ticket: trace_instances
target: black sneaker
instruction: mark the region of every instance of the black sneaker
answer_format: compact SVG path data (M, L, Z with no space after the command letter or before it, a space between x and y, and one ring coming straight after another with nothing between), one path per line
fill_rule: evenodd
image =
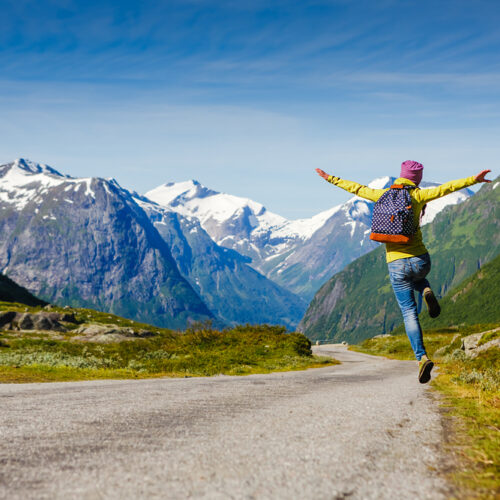
M419 369L418 378L420 383L424 384L428 382L431 378L431 372L433 368L434 364L431 360L426 357L428 356L423 356L419 363Z
M428 309L429 315L431 318L435 318L439 316L441 309L438 301L430 287L426 287L423 292L423 299Z

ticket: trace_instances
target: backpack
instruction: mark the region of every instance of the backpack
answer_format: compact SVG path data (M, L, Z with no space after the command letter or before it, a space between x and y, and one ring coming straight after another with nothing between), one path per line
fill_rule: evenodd
M387 243L389 242L407 244L411 241L411 238L417 229L414 220L414 215L410 191L416 187L399 184L397 185L392 185L379 199L375 204L373 212L370 239L381 242Z

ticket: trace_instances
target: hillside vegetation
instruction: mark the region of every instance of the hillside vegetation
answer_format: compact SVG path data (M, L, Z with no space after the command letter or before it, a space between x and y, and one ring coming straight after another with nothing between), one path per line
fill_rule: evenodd
M142 324L113 315L86 309L74 309L51 307L47 313L40 307L27 307L23 304L0 303L0 314L5 311L18 312L23 319L26 315L63 314L70 321L59 321L57 331L22 330L12 329L0 331L0 382L18 382L98 379L103 378L139 378L169 376L206 376L222 374L235 375L302 369L335 363L334 360L312 356L310 341L300 333L286 333L285 328L263 325L255 326L247 325L219 331L206 324L195 325L183 333Z
M385 250L382 246L356 260L335 276L320 289L311 303L299 327L310 339L330 339L334 341L346 340L352 343L383 333L391 332L402 320L389 280L385 258ZM438 214L432 223L422 228L424 240L431 256L432 268L429 279L436 293L442 296L476 272L500 253L500 189L495 188L498 184L498 180L492 184L484 185L475 196L457 206L449 207ZM499 291L485 288L485 294L478 293L474 295L474 309L480 311L490 302L488 295ZM443 323L460 324L461 320L443 315ZM478 282L487 277L490 271L486 270Z

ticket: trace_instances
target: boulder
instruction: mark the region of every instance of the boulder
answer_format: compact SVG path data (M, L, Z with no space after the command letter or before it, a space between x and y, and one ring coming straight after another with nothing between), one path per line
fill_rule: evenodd
M66 328L62 325L58 321L57 317L51 317L51 314L38 313L33 315L34 325L34 329L39 330L50 330L62 332L66 331Z
M49 313L40 313L47 317L52 321L57 321L57 322L61 321L73 323L76 323L76 319L74 315L74 313L65 313L51 312Z
M33 316L35 315L28 313L20 313L18 316L16 313L16 317L13 323L18 329L23 330L30 330L34 329L34 325Z
M132 328L122 327L112 324L85 324L73 330L73 332L80 335L73 337L73 340L101 343L119 342L133 340L136 338L143 338L155 335L153 332L146 330L142 330L136 331Z
M115 334L115 333L128 336L134 335L133 329L129 328L124 328L117 325L109 324L85 324L72 331L75 333L87 335L104 335Z
M38 330L51 330L53 326L53 322L49 317L37 314L32 316L33 328L33 329Z
M488 350L495 347L500 348L500 338L496 338L491 340L480 346L475 350L476 355L480 353Z
M0 314L0 328L4 329L29 330L35 330L52 331L65 332L66 330L62 324L58 321L59 315L56 313L47 313L43 312L33 313L25 312L21 313L13 311L2 311Z
M101 343L101 344L122 342L127 341L133 340L133 338L122 335L118 333L106 333L108 334L85 335L72 338L75 340L86 342Z
M483 333L476 333L463 338L462 341L462 350L464 350L466 354L472 351L478 347L478 344L481 339L483 335Z
M500 339L493 339L480 346L479 343L484 335L493 332L500 330L499 328L493 330L482 332L470 335L462 339L462 349L467 356L474 357L478 355L478 353L485 351L491 348L496 346L500 346Z
M62 313L64 314L60 314L59 322L60 321L72 323L77 323L74 313Z

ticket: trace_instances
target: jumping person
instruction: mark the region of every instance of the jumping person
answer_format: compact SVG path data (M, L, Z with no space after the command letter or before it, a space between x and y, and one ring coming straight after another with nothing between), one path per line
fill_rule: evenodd
M407 243L386 242L386 260L388 264L389 276L397 301L402 313L406 332L419 365L418 379L422 383L427 383L431 377L431 371L434 365L428 357L424 346L422 332L418 317L419 308L416 302L414 294L415 289L420 295L421 299L425 302L431 317L437 317L440 312L440 306L426 278L431 266L429 254L423 242L419 225L421 212L426 203L466 187L483 182L492 182L484 178L491 170L484 170L475 176L448 182L436 187L422 189L418 188L422 178L423 170L423 165L414 161L404 161L401 166L400 178L395 181L395 185L412 187L414 189L404 188L409 190L414 219L415 232ZM316 172L327 181L360 197L376 202L390 188L382 189L373 189L355 182L345 180L329 174L318 168Z

